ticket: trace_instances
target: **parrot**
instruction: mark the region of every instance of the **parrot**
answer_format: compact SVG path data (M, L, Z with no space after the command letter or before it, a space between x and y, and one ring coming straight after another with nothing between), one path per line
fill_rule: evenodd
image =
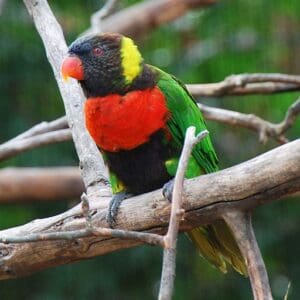
M61 69L63 78L71 77L79 81L86 98L84 106L85 123L87 130L99 149L109 170L109 180L112 188L113 196L108 207L107 220L110 227L114 226L119 207L124 199L163 187L163 193L171 196L172 182L175 176L187 128L194 125L197 134L206 129L206 125L201 112L194 99L180 80L156 67L145 63L136 43L130 38L120 34L107 32L107 33L85 35L75 40L68 48L68 54L63 61ZM227 273L227 263L241 274L247 276L247 270L245 261L235 240L232 232L224 220L218 220L216 223L195 228L186 233L198 249L199 254L222 272ZM218 171L218 159L210 138L206 136L200 143L195 146L190 157L185 175L186 179Z

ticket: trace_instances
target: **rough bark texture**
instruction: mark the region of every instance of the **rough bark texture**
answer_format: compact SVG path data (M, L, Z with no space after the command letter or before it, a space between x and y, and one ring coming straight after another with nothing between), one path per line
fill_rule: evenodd
M242 254L245 259L247 266L249 277L251 283L254 300L273 300L268 276L264 262L257 243L251 220L251 214L246 212L236 211L224 212L223 216L225 220L233 232Z
M187 230L197 226L213 222L227 209L237 207L244 210L250 210L259 205L267 203L284 196L300 191L300 140L298 139L234 167L186 181L183 207L186 213L179 229ZM86 238L68 241L44 241L32 243L14 244L0 244L0 280L22 276L47 268L76 261L87 258L138 245L139 243L135 241L98 237ZM125 200L122 205L117 220L116 228L164 233L169 219L170 205L162 196L161 189L153 192ZM20 227L8 229L0 232L0 237L11 235L25 235L31 232L47 232L82 229L86 226L85 219L82 215L81 205L76 207L62 214L45 219L36 220ZM107 204L110 199L109 190L99 188L99 192L89 196L92 216L92 222L94 226L107 227L105 219Z
M91 188L96 184L102 183L106 181L104 174L105 167L98 150L85 129L83 115L83 107L84 97L81 89L75 80L70 79L68 83L63 82L61 71L62 62L68 51L61 28L54 16L46 0L23 0L28 10L34 21L37 30L44 44L48 60L53 70L64 104L69 125L72 131L72 135L74 143L80 162L83 180L87 188Z

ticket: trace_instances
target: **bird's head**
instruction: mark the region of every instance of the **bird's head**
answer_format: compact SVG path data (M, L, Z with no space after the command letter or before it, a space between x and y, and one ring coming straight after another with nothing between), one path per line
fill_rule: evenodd
M106 33L98 35L93 35L82 37L74 41L69 47L68 56L64 61L62 65L62 74L64 78L71 77L76 79L80 82L87 97L92 97L105 95L109 93L122 93L126 92L127 87L131 85L134 80L138 77L142 70L143 62L141 55L137 47L131 39L122 35L113 33Z

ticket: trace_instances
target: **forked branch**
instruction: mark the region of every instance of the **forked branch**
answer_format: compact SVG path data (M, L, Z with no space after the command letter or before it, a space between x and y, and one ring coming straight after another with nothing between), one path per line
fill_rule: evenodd
M177 239L180 221L182 220L184 213L182 207L183 187L185 174L193 147L209 134L207 130L203 131L196 136L195 135L196 127L189 127L186 132L184 144L180 158L174 182L170 220L167 233L164 238L165 246L163 257L162 273L160 285L159 300L171 300L174 287L176 260L176 249Z
M225 210L235 208L247 211L261 205L300 191L300 139L286 144L239 165L212 174L204 175L194 179L185 181L185 200L184 204L185 216L180 225L180 230L186 231L198 226L209 224L220 218ZM72 262L122 249L139 245L141 241L124 240L91 236L73 241L60 240L42 241L33 243L9 244L0 244L0 279L4 279L17 277L51 267ZM162 196L161 189L123 201L116 222L117 229L164 234L166 230L170 214L170 205ZM86 222L80 205L62 214L44 219L36 220L25 225L5 230L0 232L0 237L24 236L34 233L45 233L86 229ZM99 187L97 193L90 194L89 197L94 226L99 228L108 226L105 220L107 209L111 196L108 188Z
M217 97L229 95L237 95L260 94L269 94L281 92L294 91L300 91L300 76L276 73L254 73L250 74L243 74L231 75L227 77L221 82L204 84L190 84L186 86L194 96L206 96L208 97L217 96Z
M261 118L253 114L246 114L238 112L209 106L198 103L198 105L204 115L205 119L227 124L231 126L247 128L258 133L260 142L266 143L269 138L273 138L282 144L288 142L288 141L284 134L287 130L293 126L297 118L300 114L300 98L295 103L290 106L283 121L279 123L272 123ZM9 141L0 145L0 161L11 157L34 148L50 144L66 141L71 139L71 132L66 129L62 129L68 127L66 117L62 117L49 123L43 122L33 127L32 128Z

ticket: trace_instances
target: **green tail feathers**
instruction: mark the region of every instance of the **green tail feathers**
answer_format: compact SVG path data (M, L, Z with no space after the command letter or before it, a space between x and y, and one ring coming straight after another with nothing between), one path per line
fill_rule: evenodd
M229 263L236 271L245 276L247 276L247 269L245 261L240 251L231 231L227 225L224 220L220 220L215 223L211 225L200 227L195 228L187 233L190 238L198 249L201 256L202 256L218 268L221 272L226 273L227 269L226 263Z
M170 118L167 123L167 127L172 136L170 146L180 149L183 147L185 132L189 126L195 126L198 133L207 128L206 127L204 119L195 101L186 88L178 79L170 75L155 67L149 66L158 76L158 80L157 85L166 98L167 106L171 113ZM243 258L237 245L232 233L224 221L219 221L215 224L194 229L187 233L199 250L201 255L223 272L227 272L226 263L231 264L235 270L242 274L247 275L247 269ZM189 163L186 174L186 178L191 178L196 177L204 173L210 173L218 170L218 159L209 136L194 147ZM167 161L166 166L168 172L171 176L175 176L179 159L179 155Z

